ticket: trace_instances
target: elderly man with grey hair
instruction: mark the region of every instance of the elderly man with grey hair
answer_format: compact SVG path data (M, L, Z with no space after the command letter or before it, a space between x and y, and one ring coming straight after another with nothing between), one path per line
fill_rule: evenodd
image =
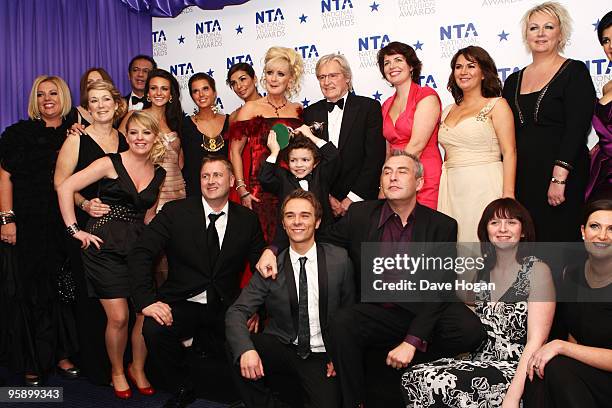
M329 54L320 58L316 66L316 75L325 98L305 108L303 114L305 123L321 122L326 123L321 138L333 143L340 150L340 167L339 174L331 187L330 202L333 213L337 217L343 216L353 202L377 198L380 169L385 159L385 140L382 134L382 116L380 104L373 99L356 95L353 91L351 69L347 60L342 54Z

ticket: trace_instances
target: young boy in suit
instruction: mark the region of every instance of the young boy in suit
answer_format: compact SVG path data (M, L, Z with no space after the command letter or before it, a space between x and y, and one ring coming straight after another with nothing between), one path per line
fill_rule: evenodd
M339 153L336 147L331 143L316 137L308 126L304 125L295 130L296 134L290 141L288 146L282 152L278 143L275 132L271 131L268 137L267 145L271 152L270 156L262 164L259 175L259 179L265 191L276 194L281 202L292 192L297 189L313 192L315 196L322 205L323 211L321 226L332 224L334 220L329 200L330 187L337 174ZM285 231L277 228L277 233L273 241L274 245L284 248L289 244ZM279 165L279 159L286 163L287 167ZM278 225L282 225L280 217Z

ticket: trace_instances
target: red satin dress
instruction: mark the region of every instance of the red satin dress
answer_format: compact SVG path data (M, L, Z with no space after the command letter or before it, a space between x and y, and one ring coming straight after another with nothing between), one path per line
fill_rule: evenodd
M440 101L439 97L435 90L429 87L423 87L413 82L410 89L406 106L405 111L401 113L394 124L389 115L389 111L397 94L395 94L384 102L382 106L383 124L383 134L392 149L403 150L411 139L415 113L417 105L422 99L433 94ZM421 154L420 159L424 168L424 184L421 190L417 194L417 201L421 204L429 207L437 210L439 183L442 170L442 159L440 151L438 147L438 131L440 119L440 111L437 118L435 127L431 135L427 144Z

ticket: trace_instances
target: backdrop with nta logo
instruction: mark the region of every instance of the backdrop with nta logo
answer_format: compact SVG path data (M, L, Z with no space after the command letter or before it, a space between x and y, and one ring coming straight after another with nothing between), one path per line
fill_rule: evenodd
M292 99L306 106L322 98L315 74L315 66L319 57L329 53L343 53L351 63L355 93L375 98L383 103L394 91L381 76L375 59L378 50L393 40L411 44L423 64L420 83L436 89L445 105L454 102L446 87L450 71L450 61L456 50L469 45L477 45L486 49L495 60L501 80L531 62L522 40L520 20L525 11L541 1L525 0L350 0L252 0L242 5L226 7L222 10L208 11L189 6L176 19L154 18L152 37L154 57L160 67L169 70L181 84L181 99L185 112L192 113L195 107L187 89L187 80L196 72L207 72L216 80L219 105L226 114L240 106L241 100L224 84L228 69L233 63L246 62L253 66L257 75L261 77L265 52L269 47L277 45L294 48L304 58L305 70L301 92ZM608 62L596 36L597 20L610 9L604 0L566 0L561 2L568 10L573 20L573 31L564 55L584 62L588 67L599 96L604 84L612 79L612 64ZM595 139L591 134L591 145Z

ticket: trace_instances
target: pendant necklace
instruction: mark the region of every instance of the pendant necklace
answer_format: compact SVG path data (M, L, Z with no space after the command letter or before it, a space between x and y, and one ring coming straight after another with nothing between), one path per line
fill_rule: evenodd
M270 101L268 97L266 97L266 100L269 105L275 110L275 113L277 117L280 117L279 112L279 111L287 105L288 101L286 100L282 105L278 106L275 105L271 102Z

